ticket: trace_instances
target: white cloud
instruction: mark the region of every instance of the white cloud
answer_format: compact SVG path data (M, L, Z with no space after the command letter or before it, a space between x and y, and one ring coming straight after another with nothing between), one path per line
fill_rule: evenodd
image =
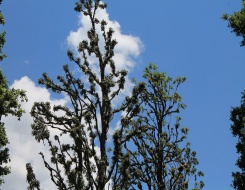
M123 34L121 28L120 24L116 21L110 20L109 15L105 9L99 9L96 16L100 21L104 19L107 23L107 30L111 27L114 31L113 37L118 43L115 48L114 55L113 59L118 70L126 69L128 72L133 69L136 63L134 59L139 56L143 49L143 44L140 39L140 38L135 36ZM72 31L67 38L68 45L76 52L77 48L79 44L82 40L88 40L87 36L87 32L91 27L91 22L89 18L80 13L79 20L79 27L76 31ZM130 95L133 85L131 81L127 75L126 78L125 89L121 91L119 96L116 97L112 103L112 107L117 107L121 103L125 96ZM102 33L100 29L100 25L97 25L96 29L99 36L100 41L99 42L99 46L102 52L104 52L104 46ZM92 64L93 71L98 73L99 70L97 60L94 56L89 57L90 64ZM119 128L120 122L117 122L115 127L109 130L109 135L113 134L115 130ZM99 90L101 88L96 88Z
M27 65L30 63L29 60L24 60L24 63Z
M141 38L131 35L127 35L122 33L121 27L119 23L115 21L110 20L109 15L105 9L98 9L96 16L100 21L104 19L107 23L107 30L111 27L114 31L113 37L118 43L115 48L114 55L113 59L118 70L126 69L129 73L131 69L132 70L135 65L135 59L139 56L143 49L143 44L140 39ZM68 44L72 50L76 51L78 46L80 42L87 39L87 32L91 27L91 22L89 18L85 16L81 13L79 17L79 28L75 31L71 31L67 39ZM128 76L125 77L126 81L124 90L121 91L119 97L118 95L112 103L114 107L120 105L124 97L131 94L131 90L134 86ZM92 68L95 73L99 73L99 69L97 60L95 56L91 56L88 58L92 67ZM100 42L99 40L99 45L101 52L104 52L104 46L102 33L99 24L96 29L99 36ZM100 89L98 86L97 88L99 91Z
M42 143L37 143L33 136L31 134L31 127L32 119L29 113L30 113L32 107L35 102L44 102L48 101L52 104L59 104L64 105L67 101L65 97L62 99L51 99L51 96L47 89L41 87L37 87L28 77L22 77L21 79L14 81L11 87L17 89L22 89L27 91L28 102L22 104L22 108L27 112L23 116L19 122L15 117L10 116L4 119L5 124L7 133L10 143L9 147L10 151L11 163L10 162L11 170L11 174L5 177L5 184L1 187L6 190L27 189L26 177L26 173L25 164L31 162L38 179L41 181L41 187L45 189L55 189L52 183L51 183L48 171L44 167L44 165L39 152L46 152L46 155L49 155L47 148L48 147L44 147Z
M115 64L118 70L126 69L127 70L132 69L135 64L134 60L133 59L139 56L142 51L143 47L143 44L139 38L135 36L130 35L126 35L122 33L120 25L117 21L114 21L110 20L109 15L106 11L105 9L99 9L97 12L96 17L100 20L106 20L108 24L106 25L107 29L111 28L115 31L113 35L114 38L118 43L115 48L115 54L114 58ZM74 50L77 50L77 48L80 42L87 39L87 32L91 27L91 23L88 17L83 16L83 14L80 14L79 19L79 27L77 31L72 31L67 38L68 45ZM99 42L100 49L103 51L104 44L103 41L102 33L100 29L100 25L98 25L96 29L99 36L100 41ZM91 58L92 64L95 64L96 62L94 58Z
M26 171L25 167L26 163L31 163L37 178L41 183L41 188L46 190L51 189L56 189L50 178L49 172L44 166L43 161L39 153L43 152L48 161L49 154L48 146L44 146L42 142L38 144L31 134L31 124L33 120L30 115L31 109L35 102L50 102L51 105L64 105L68 103L68 99L65 95L63 98L57 99L52 99L49 91L45 88L36 86L34 82L27 77L23 77L19 80L15 80L11 87L11 88L20 89L27 91L28 102L22 104L22 108L27 112L22 116L20 122L14 117L10 116L4 119L6 130L10 143L9 147L10 151L11 163L7 165L11 165L11 173L4 178L5 182L1 187L7 190L26 189L28 185L26 182ZM63 143L70 143L70 138L63 135L62 140ZM50 130L52 137L55 133L55 128ZM97 151L99 157L99 148L95 147Z

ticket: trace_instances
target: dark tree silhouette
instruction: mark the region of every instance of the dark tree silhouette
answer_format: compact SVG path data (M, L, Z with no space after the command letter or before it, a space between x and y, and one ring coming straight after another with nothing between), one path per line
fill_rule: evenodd
M99 0L82 0L76 3L75 11L82 12L84 16L89 17L91 23L91 27L87 34L88 40L84 40L79 44L78 51L82 58L75 58L72 52L68 51L68 56L73 63L80 69L82 76L75 76L70 70L68 65L64 65L65 76L57 76L57 84L44 73L42 78L38 80L40 84L44 85L55 93L64 93L69 97L70 101L69 105L64 106L58 105L52 105L48 102L37 102L33 107L31 112L34 122L32 125L32 134L38 142L42 141L46 142L50 148L51 158L49 162L41 151L40 155L43 159L44 164L50 173L51 179L58 189L90 189L103 190L109 182L119 160L122 142L118 140L116 132L113 138L114 142L113 153L107 151L108 141L109 136L108 132L111 127L114 115L125 111L124 120L129 120L136 114L139 109L137 97L139 93L141 86L135 87L132 93L132 97L127 97L123 103L116 108L112 107L112 102L120 93L124 89L125 83L126 70L117 70L116 65L113 59L115 46L117 42L113 37L113 29L107 27L107 22L97 17L96 12L100 9L106 9L106 4ZM31 189L40 188L40 184L35 175L29 163L27 169L29 173L27 179ZM94 72L92 65L89 61L89 56L94 56L97 60L97 65L99 69L98 73ZM53 140L50 134L50 129L57 130ZM99 35L96 26L100 26L100 32L102 32L103 39L99 39ZM62 143L62 138L69 139L67 143ZM104 47L99 47L99 41L104 43ZM121 131L123 131L123 126L121 126Z
M224 14L222 18L228 21L228 27L232 29L232 33L233 32L238 36L242 37L241 46L245 46L245 1L243 0L242 1L242 6L240 11L234 12L235 13L228 15L230 14Z
M231 130L233 135L238 138L238 141L236 146L237 152L240 156L237 160L236 165L242 170L240 171L234 172L232 173L233 181L233 185L234 189L241 190L245 189L245 142L245 127L244 129L245 123L245 92L243 92L242 95L241 101L241 105L237 107L233 107L231 110L231 113L230 120L233 122L231 126Z

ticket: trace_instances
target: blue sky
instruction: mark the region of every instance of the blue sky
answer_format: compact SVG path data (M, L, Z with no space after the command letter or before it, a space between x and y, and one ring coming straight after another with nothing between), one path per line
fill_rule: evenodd
M197 156L200 162L199 169L205 173L204 181L206 190L231 189L230 185L232 181L231 172L236 171L235 162L237 156L235 147L236 139L231 136L229 116L231 107L239 105L241 93L245 88L245 65L242 58L244 54L244 48L239 47L240 39L230 32L226 22L220 18L225 13L231 13L240 9L241 1L217 0L196 1L192 0L185 1L173 0L164 1L160 0L149 1L129 0L123 1L107 0L108 6L107 12L111 20L120 23L122 34L138 37L144 45L140 55L135 60L135 66L131 68L130 77L140 78L144 67L151 62L155 63L159 66L159 70L166 72L169 76L186 76L187 80L180 89L184 101L187 105L187 109L182 112L182 125L189 127L190 131L188 139L191 143L193 149L197 151ZM69 46L67 39L71 31L76 31L78 27L78 14L73 11L75 1L41 0L13 0L11 1L4 1L1 9L5 16L6 24L1 30L7 30L7 41L4 51L9 57L0 65L11 84L25 76L37 85L37 81L43 72L47 72L53 78L62 73L62 65L69 62L66 53ZM8 184L13 177L9 176L3 189L11 190L15 187ZM28 128L28 120L26 115L18 125L24 125ZM26 128L17 129L24 133ZM23 175L24 171L19 171L19 175ZM35 89L44 90L35 86ZM12 149L13 155L15 155L13 147Z

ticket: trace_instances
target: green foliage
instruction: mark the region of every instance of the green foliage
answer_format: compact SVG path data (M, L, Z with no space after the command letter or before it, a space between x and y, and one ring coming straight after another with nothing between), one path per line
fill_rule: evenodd
M165 190L175 190L173 189L186 190L189 186L189 180L193 175L195 183L193 189L202 189L204 185L202 181L198 182L197 178L204 175L202 172L198 172L196 168L198 161L196 157L196 153L190 149L190 143L186 142L188 131L188 129L180 126L181 119L178 113L187 106L182 103L182 99L180 95L177 91L180 84L184 82L187 78L181 77L173 79L164 73L158 71L156 65L150 64L145 70L143 77L146 81L144 84L145 88L140 93L138 102L141 104L141 112L128 123L128 131L126 131L124 147L125 149L125 154L121 161L118 173L114 177L113 182L116 187L115 189L143 189L156 190L160 189ZM142 85L142 83L138 83L138 85ZM131 139L127 137L131 135Z
M242 94L241 101L241 105L237 107L233 107L231 110L231 113L230 120L233 122L231 126L231 130L233 135L238 138L238 141L236 145L237 152L240 156L237 160L236 164L240 169L242 171L234 172L232 173L233 181L233 185L234 189L241 190L245 189L245 153L244 149L245 145L245 100L245 90Z
M1 175L0 182L0 186L3 182L4 184L4 181L2 177L10 173L10 167L6 166L6 165L4 166L2 165L8 163L10 161L9 156L9 149L5 147L9 142L8 140L4 126L4 125L1 121L0 126L0 177Z
M9 89L7 80L3 73L1 69L0 70L0 186L3 182L4 184L3 176L4 176L10 173L10 169L11 168L6 165L10 161L9 154L9 150L6 146L9 142L8 140L3 122L1 122L2 116L6 116L10 115L15 116L19 119L24 112L21 108L19 101L24 102L22 101L27 101L27 99L25 95L25 91L17 89ZM2 49L5 43L5 32L0 33L0 61L2 61L2 59L6 57L6 55L2 53ZM2 13L0 11L0 24L4 24L4 17ZM1 5L2 1L0 1Z
M38 142L42 141L47 143L50 149L51 159L47 160L45 155L41 152L40 155L42 156L45 167L49 170L52 182L56 185L57 189L91 189L104 190L106 184L111 178L113 172L117 167L121 149L120 134L117 138L114 134L114 146L109 153L107 147L109 135L108 132L115 114L125 111L128 120L136 114L139 107L134 104L137 99L137 94L139 94L140 88L134 89L132 97L128 97L122 104L117 107L112 107L112 102L124 88L125 82L126 70L117 70L113 59L115 46L117 42L113 37L113 30L107 26L106 22L96 17L97 10L106 8L106 5L99 0L94 1L90 0L84 1L80 0L76 5L75 10L90 18L91 23L91 27L87 33L88 40L81 41L77 49L82 58L76 58L70 50L67 53L69 58L80 70L82 76L76 76L70 70L68 65L63 66L64 76L57 76L58 83L54 82L45 72L39 82L43 86L55 93L61 93L65 94L69 97L70 101L68 105L52 105L48 102L36 102L31 110L31 114L34 120L32 126L32 134ZM93 71L93 66L89 61L90 55L97 59L98 74ZM97 28L102 32L103 39L99 39ZM102 51L99 46L99 40L105 44ZM49 130L56 131L56 135L53 138ZM35 184L36 179L30 178L35 181L29 180L28 184ZM66 139L66 143L63 143L63 139Z
M34 189L40 190L40 183L36 178L35 173L34 175L33 169L31 165L32 164L27 163L29 164L26 164L27 176L27 182L29 183L29 187L26 188L29 190L36 190Z
M5 57L6 59L6 55L2 53L2 49L5 43L6 42L5 37L6 32L5 31L1 33L0 34L0 61L2 61ZM5 23L4 16L0 10L0 25L4 25ZM0 6L2 2L2 0L0 2Z
M200 190L204 184L197 181L197 176L203 176L202 172L197 172L196 167L198 163L195 152L190 150L190 144L185 141L188 133L188 129L180 126L181 118L177 115L185 106L177 89L186 79L181 77L174 79L168 77L163 73L157 71L157 67L153 64L146 68L144 76L145 82L136 83L130 96L126 97L122 104L113 107L112 103L124 88L127 72L126 70L117 70L116 65L113 59L115 46L117 42L113 37L113 29L108 27L106 21L96 17L97 9L105 9L107 5L99 0L81 0L76 3L75 10L82 13L90 19L91 27L87 32L87 40L82 40L78 47L80 57L76 58L70 49L67 53L69 58L81 72L81 76L72 73L68 65L63 65L64 75L57 77L57 82L53 81L45 72L39 80L39 84L43 85L54 93L61 93L69 97L70 102L66 105L52 105L48 102L37 102L32 106L31 114L33 118L32 133L36 140L49 146L50 160L47 160L47 156L40 152L45 167L50 172L50 176L57 189L74 189L78 190L89 189L104 190L107 184L111 182L110 186L115 190L126 189L142 189L144 184L150 189L187 189L189 185L189 180L192 175L196 183L195 188ZM30 165L27 165L29 189L39 189L39 182L36 178ZM121 124L114 133L110 143L108 131L112 129L113 121L116 114L121 114ZM89 62L91 55L96 61L98 72L94 72L93 65ZM99 39L99 33L102 33L102 39ZM99 40L104 46L99 46Z
M25 95L25 91L17 89L9 89L7 80L1 70L0 71L0 106L1 104L0 113L0 120L2 116L8 116L9 114L15 116L19 119L24 112L25 111L21 109L21 104L20 106L19 99L21 102L26 101L27 101L27 99Z
M224 14L222 18L228 21L228 27L230 27L235 34L242 37L241 46L245 46L245 1L243 0L242 5L242 6L241 10L230 15L228 14Z

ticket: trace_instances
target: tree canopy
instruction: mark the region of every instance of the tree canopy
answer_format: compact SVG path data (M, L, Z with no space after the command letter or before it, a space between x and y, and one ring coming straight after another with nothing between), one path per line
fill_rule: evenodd
M158 72L156 64L151 64L145 69L143 77L146 80L143 83L145 87L140 93L138 102L142 102L140 112L129 123L125 134L135 134L125 141L124 147L126 151L125 150L124 158L121 163L121 171L119 175L114 178L114 183L118 183L117 187L124 185L124 189L143 189L156 190L160 189L165 190L172 190L176 189L185 190L191 187L196 190L203 188L204 184L202 181L198 182L198 177L203 176L203 172L198 172L196 167L198 164L195 151L191 151L190 147L190 143L186 141L188 132L189 129L180 125L181 117L177 114L187 106L182 103L182 98L178 91L179 86L187 79L184 77L178 77L174 79L168 76L163 72ZM190 181L191 176L196 183L192 185ZM137 85L142 85L140 81Z
M224 14L222 18L228 21L228 27L232 29L232 33L233 32L238 36L242 37L241 46L245 46L245 1L243 0L242 3L242 7L240 11L234 12L235 13L228 15L230 14Z
M233 185L234 189L241 190L245 189L245 154L244 150L245 144L245 90L242 94L241 101L241 105L236 107L233 107L231 110L230 120L232 121L231 130L233 135L238 138L238 141L236 145L237 153L239 154L239 158L237 159L236 164L240 169L240 171L234 172L232 173L233 181Z
M82 39L77 49L78 55L68 49L67 55L73 64L79 69L79 74L72 73L69 64L63 65L64 75L57 76L57 80L52 80L45 72L38 82L54 93L64 93L70 100L66 105L53 105L49 102L36 102L32 108L31 114L33 118L32 133L37 141L47 143L50 151L50 157L40 152L44 165L49 172L52 181L58 189L90 189L103 190L109 186L113 189L121 189L136 188L139 183L147 183L142 175L147 174L149 182L153 184L152 188L157 189L180 188L187 189L189 181L188 176L197 176L195 167L198 163L194 152L190 150L188 142L186 146L182 142L186 137L188 129L179 127L179 116L174 124L170 127L170 117L186 106L181 103L181 96L176 92L178 87L185 79L180 77L173 81L162 73L156 71L156 67L152 65L146 68L144 77L148 83L140 82L134 85L130 96L126 96L122 103L112 104L125 88L127 70L117 70L117 64L114 60L114 53L117 42L113 35L114 31L108 26L106 21L99 18L96 12L100 9L104 9L108 6L100 0L79 0L74 9L90 19L91 27L87 32L87 36ZM41 185L36 176L30 163L26 164L27 174L28 189L40 189ZM157 171L152 170L150 174L141 170L142 174L135 178L134 167L141 167L149 173L148 167L155 164ZM146 159L145 165L135 165L137 158L133 159L131 148L138 149L138 153L141 157L139 161ZM115 120L120 116L120 124L115 127ZM150 152L150 146L157 146L149 153L145 154L144 149ZM150 178L157 174L157 181ZM114 131L113 136L109 135L109 130ZM91 59L96 60L94 64ZM154 159L154 163L149 162ZM167 163L171 161L173 165Z
M108 132L112 127L112 122L114 115L122 112L126 112L125 120L130 120L138 111L137 96L141 87L135 88L132 93L132 97L128 97L122 104L112 108L112 103L122 90L124 89L125 83L126 70L117 70L116 65L113 59L115 46L117 42L113 37L114 32L112 28L107 27L107 22L98 18L96 14L98 9L105 9L107 5L100 0L92 1L81 1L76 3L75 10L78 12L82 12L84 16L89 17L91 23L91 27L87 33L87 39L82 40L78 48L81 57L76 58L70 49L67 54L70 59L77 67L81 72L81 76L75 76L70 70L68 65L64 65L65 76L57 76L57 84L44 73L42 78L38 82L55 93L64 93L69 97L70 101L69 105L64 106L58 105L52 105L48 102L43 102L35 103L32 109L31 114L34 120L32 127L32 133L38 142L46 140L50 148L51 157L50 162L46 160L46 155L40 153L43 159L45 166L50 172L51 179L58 189L92 189L103 190L110 179L117 165L122 142L118 142L116 135L114 135L114 150L111 154L107 149L109 136ZM92 55L97 61L97 65L100 70L97 74L93 69L93 64L89 63ZM56 130L57 134L51 140L50 129ZM27 164L28 176L32 176L30 167ZM99 39L98 28L102 34L103 39ZM62 143L62 138L69 139L67 143ZM99 41L103 41L103 47L99 45ZM29 181L29 184L37 184L36 182Z

